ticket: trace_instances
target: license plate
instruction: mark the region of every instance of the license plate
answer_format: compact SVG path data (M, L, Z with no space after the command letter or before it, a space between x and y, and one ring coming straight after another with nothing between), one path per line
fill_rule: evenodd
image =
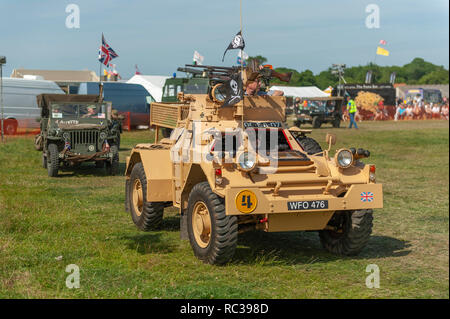
M328 200L315 200L311 201L295 201L289 202L287 203L288 209L289 210L312 210L327 209L328 207Z

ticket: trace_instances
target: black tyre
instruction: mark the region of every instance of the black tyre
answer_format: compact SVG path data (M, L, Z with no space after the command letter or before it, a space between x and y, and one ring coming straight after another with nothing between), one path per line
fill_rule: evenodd
M51 142L48 146L47 151L47 155L46 160L47 158L47 164L48 176L50 177L54 177L58 176L59 164L59 153L57 145Z
M224 264L228 262L234 254L237 245L238 233L238 225L236 216L227 216L225 213L225 206L222 198L212 192L208 182L203 182L194 186L190 193L188 201L187 222L187 226L190 243L196 257L206 263L213 264Z
M332 123L333 127L335 128L339 128L340 126L340 121L341 123L340 117L336 117Z
M112 154L112 156L111 161L106 161L106 163L107 173L110 175L114 175L118 174L119 166L119 155L118 146L116 145L111 145L110 150L110 151Z
M350 256L351 255L357 255L365 247L369 240L372 231L373 223L373 219L372 210L358 210L354 211L348 211L336 213L328 224L336 229L334 230L325 230L319 231L320 240L324 248L333 254Z
M130 179L128 183L127 192L128 206L130 210L131 216L134 223L140 230L146 231L158 229L162 223L164 207L164 202L147 202L146 196L147 192L147 182L145 172L142 163L136 163L134 166L130 175Z
M311 155L316 154L322 152L322 149L320 145L317 141L312 138L304 136L298 136L296 139L297 141L305 152L309 155Z
M167 128L163 128L161 129L162 135L165 138L169 138L172 132L172 129Z
M312 119L312 124L313 128L320 128L322 123L319 117L317 117L317 116Z
M46 169L47 169L47 159L45 155L44 154L43 152L42 157L42 167Z

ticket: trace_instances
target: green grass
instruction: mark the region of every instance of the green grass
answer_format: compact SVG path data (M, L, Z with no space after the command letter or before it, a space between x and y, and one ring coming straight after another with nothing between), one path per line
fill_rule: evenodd
M322 249L317 234L313 232L269 233L250 232L240 236L235 256L230 264L218 267L204 264L195 258L188 242L179 240L179 220L174 209L167 209L162 230L146 233L138 231L124 209L124 176L111 177L89 165L83 165L78 171L64 170L59 178L49 178L45 169L41 168L41 153L34 150L32 137L10 137L5 144L0 144L0 298L449 298L449 122L438 121L360 123L360 130L323 128L312 132L312 136L323 144L326 132L335 132L339 138L333 149L345 146L363 147L372 151L370 162L376 164L378 181L384 186L384 208L375 211L373 235L368 245L359 256L342 258L329 254ZM122 134L121 169L125 166L125 158L134 144L150 141L151 134L147 131ZM68 290L65 285L67 264L75 264L80 267L81 288ZM368 289L365 285L367 264L377 264L380 269L380 289Z

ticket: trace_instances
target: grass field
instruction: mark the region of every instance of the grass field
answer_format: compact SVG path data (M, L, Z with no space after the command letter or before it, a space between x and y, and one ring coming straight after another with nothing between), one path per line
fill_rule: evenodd
M41 165L41 153L34 150L32 137L10 137L5 144L0 144L0 298L449 298L449 122L437 121L360 123L360 130L323 128L312 132L312 136L322 142L327 131L338 135L337 149L342 146L362 147L371 151L370 162L376 164L378 181L384 184L384 209L375 211L373 235L368 245L359 256L343 258L328 254L322 248L315 232L269 233L250 232L240 236L235 257L229 265L219 267L204 264L195 258L188 242L179 240L179 220L174 209L167 209L162 230L148 233L138 232L124 208L124 176L111 177L87 164L76 171L63 171L58 178L49 178ZM150 132L142 131L122 134L121 171L125 166L125 158L135 143L150 141ZM365 284L367 264L377 264L380 269L380 289L368 289ZM65 284L69 263L80 266L80 289L68 289Z

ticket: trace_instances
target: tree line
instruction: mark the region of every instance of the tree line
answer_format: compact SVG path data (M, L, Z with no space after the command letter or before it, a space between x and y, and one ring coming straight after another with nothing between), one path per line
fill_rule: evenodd
M364 83L368 71L372 70L372 83L389 83L390 77L393 72L396 72L396 83L417 84L449 84L449 70L445 69L444 66L439 66L432 63L428 62L421 58L415 58L409 63L402 66L381 66L371 63L364 66L354 66L346 68L344 76L347 83ZM293 72L289 86L316 86L323 90L330 86L336 86L339 81L337 75L331 73L331 67L315 75L311 70L307 69L301 72L294 69L283 67L278 67L274 69L278 72ZM248 64L251 60L255 60L264 65L268 59L260 55L248 57ZM287 84L275 79L271 82L274 84Z

